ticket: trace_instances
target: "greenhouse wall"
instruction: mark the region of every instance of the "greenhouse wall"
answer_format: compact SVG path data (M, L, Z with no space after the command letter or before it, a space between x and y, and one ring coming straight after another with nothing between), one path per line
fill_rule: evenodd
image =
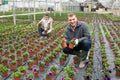
M120 16L120 10L118 9L109 9L108 11L112 13L112 14L116 16Z

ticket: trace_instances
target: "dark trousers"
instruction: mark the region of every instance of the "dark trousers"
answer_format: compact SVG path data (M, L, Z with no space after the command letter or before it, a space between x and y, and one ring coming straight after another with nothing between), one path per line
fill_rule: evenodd
M51 36L51 33L45 34L43 34L44 30L43 28L38 28L38 33L39 31L40 36L47 36L47 37Z
M89 51L89 50L91 47L91 42L92 44L91 40L85 39L86 40L81 40L83 41L79 42L79 44L72 49L71 49L67 47L63 49L63 52L68 54L72 54L74 50L75 51L80 51L81 50L85 51Z
M39 31L40 36L44 36L43 31L45 30L42 28L38 28L38 33Z
M48 36L48 34L43 34L44 30L43 28L38 28L38 33L39 31L40 36Z

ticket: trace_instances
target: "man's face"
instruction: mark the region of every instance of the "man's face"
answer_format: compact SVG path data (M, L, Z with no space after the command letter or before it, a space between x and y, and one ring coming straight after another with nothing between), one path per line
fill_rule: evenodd
M75 27L77 22L77 20L76 16L72 15L74 16L69 16L68 19L68 21L72 27Z
M48 20L49 16L45 16L45 19Z

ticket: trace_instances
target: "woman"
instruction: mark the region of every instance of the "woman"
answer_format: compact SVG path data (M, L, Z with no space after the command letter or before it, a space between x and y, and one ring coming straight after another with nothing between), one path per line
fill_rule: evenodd
M50 16L49 13L46 13L44 17L40 20L38 26L39 28L38 29L40 36L45 37L47 37L50 32L51 34L52 30L52 26L53 20ZM45 33L46 33L46 34L45 35Z

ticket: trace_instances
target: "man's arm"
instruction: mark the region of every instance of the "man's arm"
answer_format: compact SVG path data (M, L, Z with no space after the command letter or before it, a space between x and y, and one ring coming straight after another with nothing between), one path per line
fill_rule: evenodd
M90 32L88 28L88 26L85 22L82 26L83 26L83 37L78 39L79 41L80 42L85 39L90 39Z
M69 43L70 39L68 35L68 31L66 30L65 29L64 35L66 43Z

